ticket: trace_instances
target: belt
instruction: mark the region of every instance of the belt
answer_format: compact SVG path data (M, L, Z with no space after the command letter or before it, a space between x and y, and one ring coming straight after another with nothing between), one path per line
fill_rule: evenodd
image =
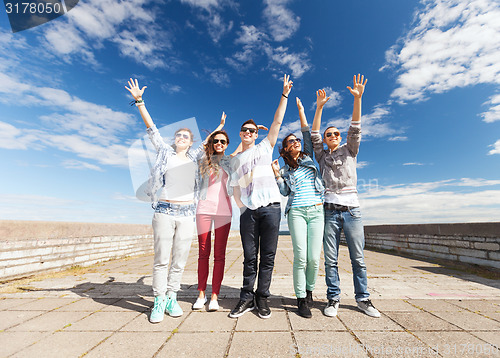
M349 210L349 207L347 206L330 203L325 203L324 206L325 209L328 210L340 211L345 212Z
M269 204L265 207L267 207L275 205L281 205L281 203L279 202L274 202Z

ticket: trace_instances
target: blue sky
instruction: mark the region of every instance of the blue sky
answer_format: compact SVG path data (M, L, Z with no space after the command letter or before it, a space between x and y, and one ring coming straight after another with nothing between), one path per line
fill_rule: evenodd
M129 106L130 94L123 88L129 77L138 78L141 85L148 85L144 98L157 126L175 126L177 122L190 119L201 133L216 128L223 110L228 114L226 129L231 137L230 152L237 147L239 125L249 117L269 127L280 98L282 74L290 74L294 84L291 97L300 96L311 124L314 114L315 90L323 87L333 97L323 114L323 125L334 124L345 134L352 110L352 96L347 89L354 74L362 73L369 79L363 99L363 138L358 159L358 181L365 224L498 221L500 217L500 19L500 5L494 0L457 1L445 0L326 1L273 0L236 2L231 0L142 0L116 1L82 0L66 15L38 27L12 34L6 14L0 15L0 167L0 219L138 223L150 223L152 212L149 204L136 199L128 158L132 144L145 135L145 128L136 108ZM281 135L299 131L298 112L293 99L288 106Z

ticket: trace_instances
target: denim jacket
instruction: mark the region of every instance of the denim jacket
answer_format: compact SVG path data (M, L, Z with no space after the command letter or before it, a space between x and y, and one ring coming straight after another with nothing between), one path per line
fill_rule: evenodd
M226 189L228 196L233 196L233 188L230 184L231 178L231 166L230 164L231 160L231 156L224 155L219 162L220 166L228 176L226 185ZM199 180L200 186L199 199L204 200L206 199L209 183L209 175L202 176L200 172L200 176Z
M157 152L155 163L151 170L151 174L149 180L149 185L147 190L147 194L151 199L153 208L156 209L158 202L157 193L161 186L163 186L164 176L166 172L167 164L168 159L177 154L172 146L166 143L161 136L156 126L154 124L146 130L150 139ZM187 153L186 156L196 164L203 154L204 143L203 143L196 149L190 148ZM196 200L199 192L199 170L197 164L196 168L194 192L195 196Z
M319 171L312 158L313 156L313 150L311 138L311 133L308 126L301 129L303 136L303 150L306 154L303 158L299 159L298 164L314 170L314 184L317 191L323 193L325 189L320 171ZM295 194L297 190L295 186L294 169L285 164L280 170L281 177L277 181L280 192L283 196L289 196L285 210L285 215L287 214L291 207Z

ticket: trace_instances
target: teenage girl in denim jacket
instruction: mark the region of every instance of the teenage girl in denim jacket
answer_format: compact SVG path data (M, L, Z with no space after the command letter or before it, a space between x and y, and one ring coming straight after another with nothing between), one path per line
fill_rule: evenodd
M140 88L137 80L130 79L126 88L132 95L146 125L149 137L157 152L156 160L151 172L148 191L151 197L155 211L152 223L154 234L154 252L153 281L154 305L150 315L150 323L157 323L163 320L165 313L173 317L181 316L183 312L177 301L177 292L180 288L181 279L188 257L194 233L196 205L195 201L198 190L198 166L197 162L203 154L204 142L194 151L191 147L193 143L193 133L187 128L176 130L174 146L165 143L154 123L142 99L143 94L146 87ZM170 254L172 258L169 266ZM160 194L156 193L161 188Z
M285 213L288 219L288 225L292 239L294 256L293 271L294 290L297 298L298 312L301 317L311 318L312 293L314 289L318 271L323 237L324 224L323 197L324 187L320 172L313 161L313 151L310 132L305 115L303 106L299 98L296 98L299 112L304 143L304 150L302 151L301 140L291 133L283 139L280 155L285 160L285 166L280 170L277 159L272 164L281 194L288 197Z

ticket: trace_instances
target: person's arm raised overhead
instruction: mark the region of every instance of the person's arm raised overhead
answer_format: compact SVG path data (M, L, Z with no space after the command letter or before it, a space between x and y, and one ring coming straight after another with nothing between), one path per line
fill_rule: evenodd
M354 97L354 101L353 108L351 125L348 132L347 139L347 146L352 155L356 156L358 152L361 138L360 130L361 122L361 110L362 96L364 92L367 81L363 75L358 74L353 76L353 88L346 86Z
M128 83L129 87L125 86L125 87L132 95L135 101L140 113L143 120L147 128L151 128L154 124L152 119L149 113L146 108L145 104L142 98L144 92L147 86L139 87L137 79L133 80L131 77Z
M285 114L288 100L288 97L293 85L293 82L289 80L290 76L285 74L283 80L283 91L281 96L279 105L275 113L274 119L270 129L267 137L271 146L274 147L276 143L281 125Z
M321 124L321 120L323 108L330 98L331 97L326 97L326 93L323 89L319 89L316 93L317 97L317 103L315 115L313 120L312 131L320 131Z

